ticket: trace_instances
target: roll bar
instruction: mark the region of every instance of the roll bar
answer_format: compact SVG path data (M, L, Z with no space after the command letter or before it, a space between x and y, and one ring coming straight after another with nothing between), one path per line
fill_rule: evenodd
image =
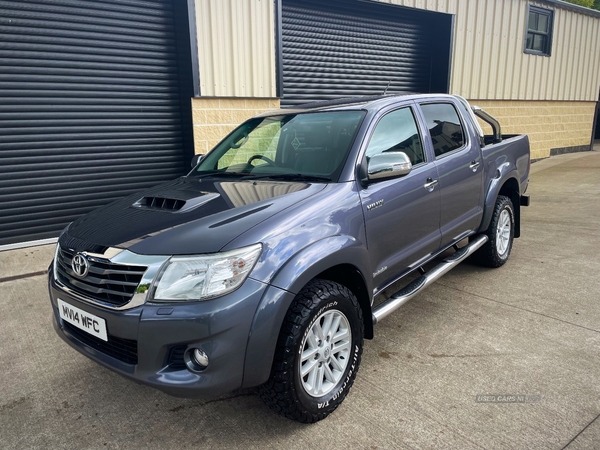
M493 143L497 143L502 141L501 127L498 121L492 116L481 108L477 106L470 106L475 115L483 120L487 123L492 127L494 139L493 138Z

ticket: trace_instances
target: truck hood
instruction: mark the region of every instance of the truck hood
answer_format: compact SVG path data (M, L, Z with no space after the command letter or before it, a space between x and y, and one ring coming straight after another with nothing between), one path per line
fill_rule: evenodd
M217 252L236 237L281 211L321 191L325 184L255 180L222 181L214 178L194 178L182 177L173 181L127 197L100 208L76 220L61 238L61 244L79 251L87 250L102 254L107 247L126 249L138 254L171 255L210 253Z

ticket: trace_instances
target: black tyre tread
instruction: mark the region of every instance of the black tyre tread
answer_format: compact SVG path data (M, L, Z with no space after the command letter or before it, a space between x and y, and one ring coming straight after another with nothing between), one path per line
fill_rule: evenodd
M505 196L499 195L497 199L489 226L485 233L489 239L478 251L474 253L472 257L473 261L480 265L493 268L497 268L501 266L507 261L512 249L512 243L511 241L507 257L503 259L500 258L496 250L495 239L495 227L499 218L500 212L508 205L510 209L511 217L513 222L512 233L514 233L514 221L515 215L513 203L509 197Z
M354 294L346 287L338 283L327 280L315 279L305 286L296 296L289 309L282 326L276 348L270 379L259 388L259 396L272 410L292 420L304 423L312 423L322 420L335 410L347 395L354 380L354 375L348 387L330 409L321 413L314 414L304 409L295 395L290 395L290 390L295 391L294 378L294 343L302 338L303 330L302 324L308 319L312 312L324 298L339 297L344 297L349 300L356 311L361 330L360 343L362 348L364 329L362 311ZM357 368L360 364L361 352L359 352L357 360Z

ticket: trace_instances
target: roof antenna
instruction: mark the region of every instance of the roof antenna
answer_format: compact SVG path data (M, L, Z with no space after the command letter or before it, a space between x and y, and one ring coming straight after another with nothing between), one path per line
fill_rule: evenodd
M388 89L391 83L391 79L388 83L388 84L385 89L382 95L386 95Z

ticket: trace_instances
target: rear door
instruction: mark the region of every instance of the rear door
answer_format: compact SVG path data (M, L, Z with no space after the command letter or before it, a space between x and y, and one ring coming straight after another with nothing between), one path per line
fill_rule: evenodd
M428 187L428 183L438 178L436 166L431 157L427 157L423 143L422 134L415 117L415 112L413 106L405 106L386 113L378 120L369 138L365 152L367 161L374 155L379 153L404 151L411 159L414 168L408 175L398 178L373 182L360 191L366 226L367 241L373 272L375 290L379 291L409 269L418 266L418 262L426 258L438 249L440 245L439 221L440 217L440 193L436 186Z
M427 144L432 147L439 176L439 187L441 198L441 220L440 224L442 239L442 247L466 236L479 227L482 218L483 210L481 203L481 195L483 179L482 155L478 143L471 140L464 122L458 111L457 106L450 100L419 102L421 113L428 130Z

